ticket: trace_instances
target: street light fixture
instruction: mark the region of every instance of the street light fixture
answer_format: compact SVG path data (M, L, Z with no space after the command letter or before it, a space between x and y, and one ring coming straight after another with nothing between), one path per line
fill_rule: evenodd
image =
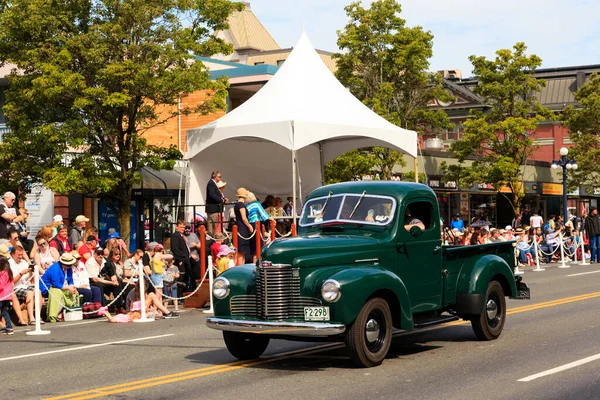
M577 170L578 167L575 161L567 158L568 153L568 149L566 147L562 147L559 152L560 156L560 160L553 160L552 163L551 168L554 169L562 168L563 176L563 217L566 224L568 218L567 199L567 179L566 170Z

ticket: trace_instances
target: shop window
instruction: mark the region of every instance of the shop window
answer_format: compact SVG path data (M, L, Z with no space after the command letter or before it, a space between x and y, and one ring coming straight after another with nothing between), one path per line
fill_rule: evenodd
M409 204L405 209L404 214L404 225L413 224L417 222L415 220L422 222L426 230L430 229L433 225L433 207L431 203L427 202L421 202L417 201Z

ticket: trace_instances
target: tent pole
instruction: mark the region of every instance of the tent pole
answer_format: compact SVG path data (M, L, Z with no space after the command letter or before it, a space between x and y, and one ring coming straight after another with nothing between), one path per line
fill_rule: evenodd
M415 182L417 183L419 182L418 175L418 161L416 156L415 155L414 162L414 168Z
M292 187L293 193L292 213L293 217L293 224L296 225L296 206L297 202L296 195L297 176L296 165L296 156L295 145L294 134L295 130L293 121L291 121L292 139L292 167L293 189Z
M321 184L322 186L325 185L324 176L324 160L323 143L321 142L318 143L319 147L320 164L321 178Z

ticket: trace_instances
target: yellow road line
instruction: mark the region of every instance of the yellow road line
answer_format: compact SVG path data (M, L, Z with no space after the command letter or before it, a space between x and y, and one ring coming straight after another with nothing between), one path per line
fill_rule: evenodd
M109 386L73 393L46 399L50 400L73 399L91 399L119 393L127 392L180 381L242 369L263 364L270 363L290 358L296 355L308 355L326 350L330 350L343 347L343 344L334 343L317 346L306 349L301 349L278 354L271 357L250 361L240 361L160 376ZM507 314L513 314L531 311L586 300L600 297L600 292L595 292L582 295L534 304L526 306L514 308L507 310ZM469 321L455 321L438 326L439 328L467 324Z

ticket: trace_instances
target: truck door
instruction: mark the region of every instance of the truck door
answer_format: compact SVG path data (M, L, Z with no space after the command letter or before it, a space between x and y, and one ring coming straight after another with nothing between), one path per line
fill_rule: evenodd
M413 198L403 202L400 210L397 240L397 248L399 255L399 275L407 287L412 306L412 312L420 312L439 308L442 297L442 259L440 222L437 210L437 205L430 198ZM425 227L420 233L410 234L410 228L415 225Z

